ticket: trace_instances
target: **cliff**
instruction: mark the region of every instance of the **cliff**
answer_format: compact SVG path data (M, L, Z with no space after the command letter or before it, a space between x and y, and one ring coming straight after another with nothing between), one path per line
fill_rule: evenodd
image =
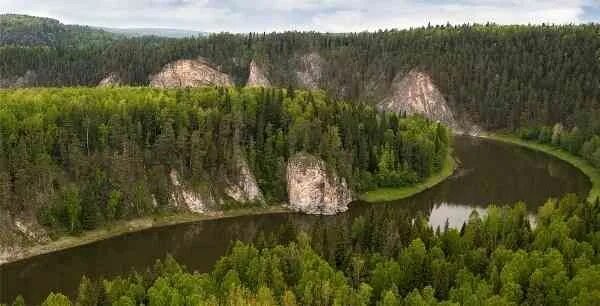
M458 125L454 115L441 92L440 92L429 75L421 71L413 70L404 76L398 75L394 78L389 95L379 102L377 106L379 110L405 114L407 115L420 114L432 120L440 122L455 130L459 130Z
M185 185L182 183L176 170L171 170L170 175L171 182L173 186L173 191L171 195L171 204L175 207L186 209L195 213L203 213L209 210L210 207L215 205L215 200L210 191L202 192Z
M227 179L227 185L225 189L225 194L240 203L253 202L263 202L264 198L262 192L259 187L256 179L244 158L238 158L234 175Z
M123 84L123 83L120 77L115 73L110 73L103 79L99 82L98 86L101 87L120 86Z
M271 85L262 68L257 64L255 60L252 60L250 64L250 68L249 75L246 85L248 87L270 87Z
M289 201L289 206L294 210L310 214L314 214L331 215L348 210L348 205L352 200L352 196L344 178L340 178L334 173L328 170L324 161L311 155L303 153L295 154L288 162L286 175L287 177L287 186Z
M296 71L296 75L298 86L304 88L312 90L316 90L320 88L320 84L322 80L324 67L325 63L324 59L317 53L313 52L300 57L298 66L298 70Z
M158 74L151 76L150 86L153 87L165 88L188 87L211 86L233 86L234 84L230 76L220 71L205 60L201 59L192 60L184 59L167 64Z
M35 216L24 213L17 217L11 216L10 213L0 208L0 264L6 262L19 256L27 246L34 244L42 244L48 242L49 238L46 232L37 222Z

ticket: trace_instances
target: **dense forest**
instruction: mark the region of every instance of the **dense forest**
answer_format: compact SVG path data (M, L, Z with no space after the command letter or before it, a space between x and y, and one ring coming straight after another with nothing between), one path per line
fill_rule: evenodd
M158 72L166 63L183 58L205 57L233 78L237 84L244 85L247 78L250 60L255 59L264 67L274 86L285 87L297 85L295 71L300 57L313 51L324 59L323 77L319 85L332 97L372 103L385 95L393 78L414 68L428 72L445 95L455 112L488 129L515 129L522 126L562 123L570 127L577 125L579 120L597 119L600 100L599 25L534 26L461 25L428 27L415 29L343 34L300 33L294 32L263 34L213 34L207 37L176 39L154 37L124 38L81 27L68 31L69 35L51 35L54 23L44 19L18 23L11 21L17 17L4 15L1 19L16 25L4 28L1 37L11 38L0 41L0 78L20 76L30 71L36 74L34 85L51 86L95 85L110 73L117 73L127 85L147 85L150 75ZM40 23L45 26L26 26Z
M175 208L170 204L173 185L169 178L170 171L175 170L188 185L220 195L225 179L236 176L236 161L244 157L255 176L268 204L278 204L287 200L285 168L287 159L296 152L310 153L324 160L330 170L347 179L351 189L357 192L382 186L390 187L414 184L440 170L449 150L450 135L445 127L418 117L403 118L393 114L379 113L369 105L328 99L323 93L277 89L259 89L211 88L172 90L161 90L146 88L117 88L109 89L72 88L64 89L0 90L0 208L15 214L33 210L38 212L39 221L53 229L71 232L94 228L114 220L170 211Z
M170 257L147 270L108 280L82 279L77 296L73 298L74 305L286 305L509 305L585 305L594 306L600 299L600 203L581 202L572 194L560 200L550 200L540 208L533 227L523 202L510 207L491 207L483 218L475 212L461 229L432 229L422 217L412 218L401 211L371 210L371 214L339 222L334 228L317 226L308 233L298 233L294 227L285 227L278 233L258 236L254 244L235 243L228 255L221 258L210 273L201 274L189 272ZM51 293L42 306L72 305L68 298L59 293ZM18 298L13 305L23 305L23 300Z
M552 127L548 126L536 126L518 129L517 134L523 139L537 142L553 146L564 150L574 155L582 157L595 167L600 169L600 121L594 120L585 125L576 126L570 129L566 128L562 124L557 124Z

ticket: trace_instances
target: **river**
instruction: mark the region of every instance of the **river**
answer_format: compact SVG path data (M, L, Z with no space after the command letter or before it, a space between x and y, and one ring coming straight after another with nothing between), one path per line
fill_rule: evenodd
M460 227L474 209L483 213L490 203L499 205L525 201L528 209L532 214L550 197L559 197L567 193L575 193L582 197L586 195L591 186L587 178L575 168L564 162L542 153L511 145L478 138L455 137L454 152L460 163L460 167L454 175L439 185L408 199L386 203L370 204L358 202L352 203L348 212L335 216L310 216L294 213L248 216L206 221L147 230L120 236L86 245L31 258L0 266L0 303L12 301L18 294L22 294L28 303L39 303L51 292L62 292L73 296L83 275L94 279L127 273L134 269L141 271L152 265L158 259L163 259L166 254L171 254L181 263L193 270L204 272L209 271L219 257L223 255L234 240L251 241L259 231L272 231L289 222L308 228L316 221L326 225L334 223L342 218L351 218L367 213L373 209L404 209L427 216L433 227L443 227L446 222L452 227Z

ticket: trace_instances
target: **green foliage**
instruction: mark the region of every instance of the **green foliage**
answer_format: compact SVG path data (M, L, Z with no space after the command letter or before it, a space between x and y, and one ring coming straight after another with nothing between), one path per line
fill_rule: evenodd
M279 241L261 242L262 247L236 242L227 255L221 258L210 273L190 273L169 256L162 262L157 262L152 270L144 274L133 274L98 283L82 279L76 305L377 305L581 305L595 305L600 294L600 244L594 241L600 232L600 208L597 203L580 202L573 194L558 200L551 200L539 210L535 230L530 226L524 203L508 207L491 207L483 218L474 213L460 231L453 229L434 232L421 217L412 220L406 212L381 208L352 220L340 220L333 232L317 225L309 235L300 232L295 240L287 241L283 232L273 237L282 237ZM43 305L70 305L64 296L51 294ZM580 219L582 234L570 226L572 219Z
M13 212L20 212L24 206L39 207L39 222L55 229L72 233L96 228L109 222L156 213L167 213L175 208L171 204L173 191L172 172L176 172L180 183L198 190L208 190L228 203L221 208L241 207L223 195L227 182L237 180L239 159L245 158L269 204L287 201L286 177L285 172L287 160L295 153L306 152L326 160L328 170L346 178L351 188L358 192L380 186L407 186L421 181L438 172L448 151L450 135L445 127L418 117L403 118L395 115L380 113L367 105L329 99L321 92L295 91L293 95L282 89L240 89L208 88L177 90L158 90L147 88L119 88L113 89L72 88L54 89L9 90L0 92L0 205ZM244 203L250 205L265 203Z
M245 84L249 73L249 63L255 59L263 64L272 83L283 88L297 85L296 73L299 55L316 52L324 59L323 80L319 85L331 96L353 100L373 102L387 93L391 82L397 74L416 68L429 73L449 101L456 114L463 114L489 130L501 128L515 129L524 126L551 124L558 122L570 125L581 117L598 117L598 104L600 100L600 65L597 59L600 41L598 24L557 26L553 25L525 26L473 25L441 26L367 33L330 34L292 32L265 34L215 34L204 37L177 39L153 37L125 38L84 27L62 25L53 20L10 15L3 17L9 22L1 23L0 42L0 75L7 77L23 76L27 71L36 71L35 85L52 86L95 85L110 73L116 73L126 85L148 85L150 75L157 73L166 64L178 59L204 57L230 75L239 86Z
M62 294L58 293L59 294L51 293L42 304L42 306L71 306L72 304L66 296Z

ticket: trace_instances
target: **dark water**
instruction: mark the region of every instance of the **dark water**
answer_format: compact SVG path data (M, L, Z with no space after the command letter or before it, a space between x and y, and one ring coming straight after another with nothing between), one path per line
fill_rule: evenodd
M409 199L382 204L353 203L347 213L336 216L324 217L310 216L293 213L239 217L228 219L206 221L149 230L125 235L83 246L36 257L22 261L0 266L0 303L11 301L17 294L22 294L29 303L38 303L52 291L74 295L82 275L94 278L109 277L129 272L134 268L139 271L151 266L157 259L163 259L168 252L189 268L203 272L209 270L219 257L227 251L232 240L250 241L261 231L272 231L289 222L307 228L316 222L331 224L343 218L351 218L385 206L390 209L405 209L415 213L420 212L429 216L432 226L443 226L447 219L451 226L461 226L473 209L484 211L488 204L511 204L517 201L525 201L533 214L548 197L556 197L572 192L584 196L591 186L586 177L568 164L540 153L513 146L485 140L458 136L455 140L455 153L462 165L453 177L433 188Z

